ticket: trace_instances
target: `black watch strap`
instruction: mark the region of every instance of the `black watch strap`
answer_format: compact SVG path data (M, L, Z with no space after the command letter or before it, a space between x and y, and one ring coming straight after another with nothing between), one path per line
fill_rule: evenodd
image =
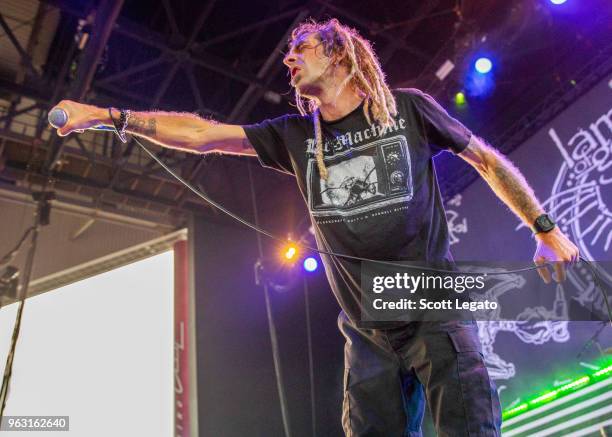
M535 221L533 227L535 233L549 232L555 228L555 222L550 218L548 214L543 214L538 216Z

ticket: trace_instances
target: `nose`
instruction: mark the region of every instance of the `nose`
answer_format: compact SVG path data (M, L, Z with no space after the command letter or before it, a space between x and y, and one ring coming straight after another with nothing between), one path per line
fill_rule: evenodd
M293 53L289 53L283 58L283 62L287 67L291 68L293 64L297 61L297 56Z

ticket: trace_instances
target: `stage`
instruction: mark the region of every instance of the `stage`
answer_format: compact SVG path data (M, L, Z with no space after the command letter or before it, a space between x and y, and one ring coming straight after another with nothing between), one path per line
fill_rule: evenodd
M469 421L454 433L513 436L612 436L612 322L607 301L612 304L612 7L606 0L428 1L279 1L1 0L0 9L0 367L3 373L0 431L82 436L322 436L393 435L394 424L374 407L372 415L356 413L361 393L375 393L366 382L396 365L406 432L417 432L421 416L423 437L446 433L442 412L446 396L413 361L430 353L410 353L388 340L381 347L378 333L405 329L409 345L429 322L452 327L434 344L457 354L457 382L468 353L492 388L490 418L479 427ZM561 282L559 270L549 282L534 265L568 253ZM344 317L377 348L368 361L347 333ZM471 330L478 344L455 333ZM473 394L462 379L465 405ZM552 243L541 235L563 234Z

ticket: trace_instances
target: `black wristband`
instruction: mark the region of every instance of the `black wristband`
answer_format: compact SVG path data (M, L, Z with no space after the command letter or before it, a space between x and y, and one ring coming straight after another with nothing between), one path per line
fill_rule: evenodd
M549 232L555 228L555 222L550 218L548 214L542 214L537 217L533 225L533 229L535 234Z
M116 133L122 142L126 144L127 140L125 133L128 124L128 120L130 116L130 110L120 110L120 116L118 124L115 120L112 115L112 107L108 108L109 115Z
M113 107L109 107L108 110L109 117L117 134L119 130L116 122L112 114L112 109L114 109Z

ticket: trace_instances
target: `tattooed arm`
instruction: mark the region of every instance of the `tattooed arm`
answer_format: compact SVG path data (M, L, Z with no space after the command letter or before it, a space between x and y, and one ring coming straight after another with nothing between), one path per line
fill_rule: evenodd
M145 138L162 146L194 153L204 153L212 151L224 153L247 155L255 155L255 151L250 144L241 126L217 123L211 120L206 120L190 113L160 112L132 112L128 123L127 132ZM89 128L98 125L113 126L107 109L65 100L56 105L67 112L69 121L63 128L58 129L58 135L65 136L72 132ZM113 118L117 123L120 115L118 110L113 110Z
M506 157L477 137L472 136L467 148L458 155L474 167L502 201L531 229L537 217L545 212L528 183L518 169ZM578 249L556 226L551 232L535 234L538 244L534 258L534 262L539 265L548 262L560 261L555 264L557 279L561 281L565 279L564 263L575 263L579 255ZM547 284L551 279L550 272L545 266L537 270Z

